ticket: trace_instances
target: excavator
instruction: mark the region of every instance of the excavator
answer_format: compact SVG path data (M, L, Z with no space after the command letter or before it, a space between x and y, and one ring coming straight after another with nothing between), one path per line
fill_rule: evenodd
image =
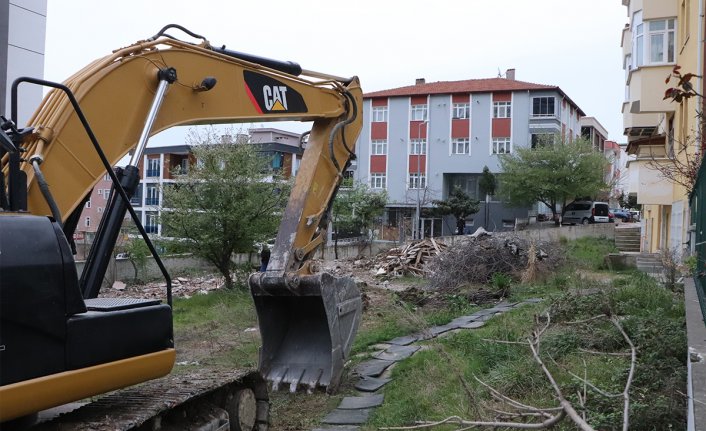
M62 430L137 429L267 430L269 425L268 383L275 389L333 391L337 387L361 318L361 296L351 278L340 278L321 272L311 259L325 240L331 207L346 170L350 165L362 121L362 91L357 77L345 78L302 69L297 63L264 58L213 45L204 37L172 23L154 35L90 63L61 84L28 77L16 79L11 89L11 115L0 122L0 424ZM257 370L223 370L184 375L171 373L176 357L173 333L171 279L129 201L140 181L139 164L150 136L173 126L267 121L304 121L313 123L266 271L252 275L248 282L257 313L262 345ZM98 295L125 215L132 218L166 279L165 300L105 298ZM81 212L93 186L107 173L114 185L82 274L77 273L71 242ZM51 88L24 128L17 125L18 88L32 84ZM40 411L80 401L81 407L43 424L31 424ZM169 31L187 33L189 42L171 35ZM113 167L129 155L131 161L123 168Z

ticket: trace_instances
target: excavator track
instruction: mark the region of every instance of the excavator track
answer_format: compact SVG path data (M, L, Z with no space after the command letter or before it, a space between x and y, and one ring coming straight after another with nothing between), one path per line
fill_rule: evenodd
M137 386L111 393L68 413L64 413L49 421L35 425L31 431L84 431L162 430L267 431L269 427L269 401L266 382L259 373L249 370L223 370L205 369L201 371L172 375Z

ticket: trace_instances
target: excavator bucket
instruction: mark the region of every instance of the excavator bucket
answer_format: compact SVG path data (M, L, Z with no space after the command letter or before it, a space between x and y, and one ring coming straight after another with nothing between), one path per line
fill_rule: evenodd
M259 368L264 377L271 382L274 390L288 384L291 393L303 387L310 391L322 386L330 393L338 386L342 372L360 322L362 307L360 291L352 279L348 277L337 278L325 273L298 277L298 285L295 289L286 286L284 280L275 280L264 278L265 273L257 273L250 277L249 284L256 308L262 341Z

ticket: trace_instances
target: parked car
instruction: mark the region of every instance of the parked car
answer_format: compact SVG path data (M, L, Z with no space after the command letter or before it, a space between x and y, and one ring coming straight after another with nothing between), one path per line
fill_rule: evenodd
M625 210L620 208L611 208L610 210L614 215L617 218L624 222L627 222L632 221L633 217L629 210Z
M567 224L610 223L609 214L609 206L606 202L584 201L574 201L566 206L562 214L562 223Z
M634 221L640 221L640 211L638 210L633 209L629 210L630 213L631 214Z

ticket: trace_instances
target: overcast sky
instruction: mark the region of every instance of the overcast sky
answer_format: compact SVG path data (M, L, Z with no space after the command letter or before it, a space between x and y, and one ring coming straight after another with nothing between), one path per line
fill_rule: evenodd
M178 23L206 37L212 44L267 57L298 62L303 68L343 76L358 75L366 92L412 85L417 77L430 82L495 77L509 68L515 68L517 80L559 86L589 116L595 117L609 131L609 138L623 143L621 106L624 95L624 73L621 66L621 31L627 20L627 12L620 0L492 0L322 1L262 0L256 1L166 1L126 0L107 2L91 0L48 0L45 79L62 81L94 59L107 55L113 50L154 35L165 24Z

